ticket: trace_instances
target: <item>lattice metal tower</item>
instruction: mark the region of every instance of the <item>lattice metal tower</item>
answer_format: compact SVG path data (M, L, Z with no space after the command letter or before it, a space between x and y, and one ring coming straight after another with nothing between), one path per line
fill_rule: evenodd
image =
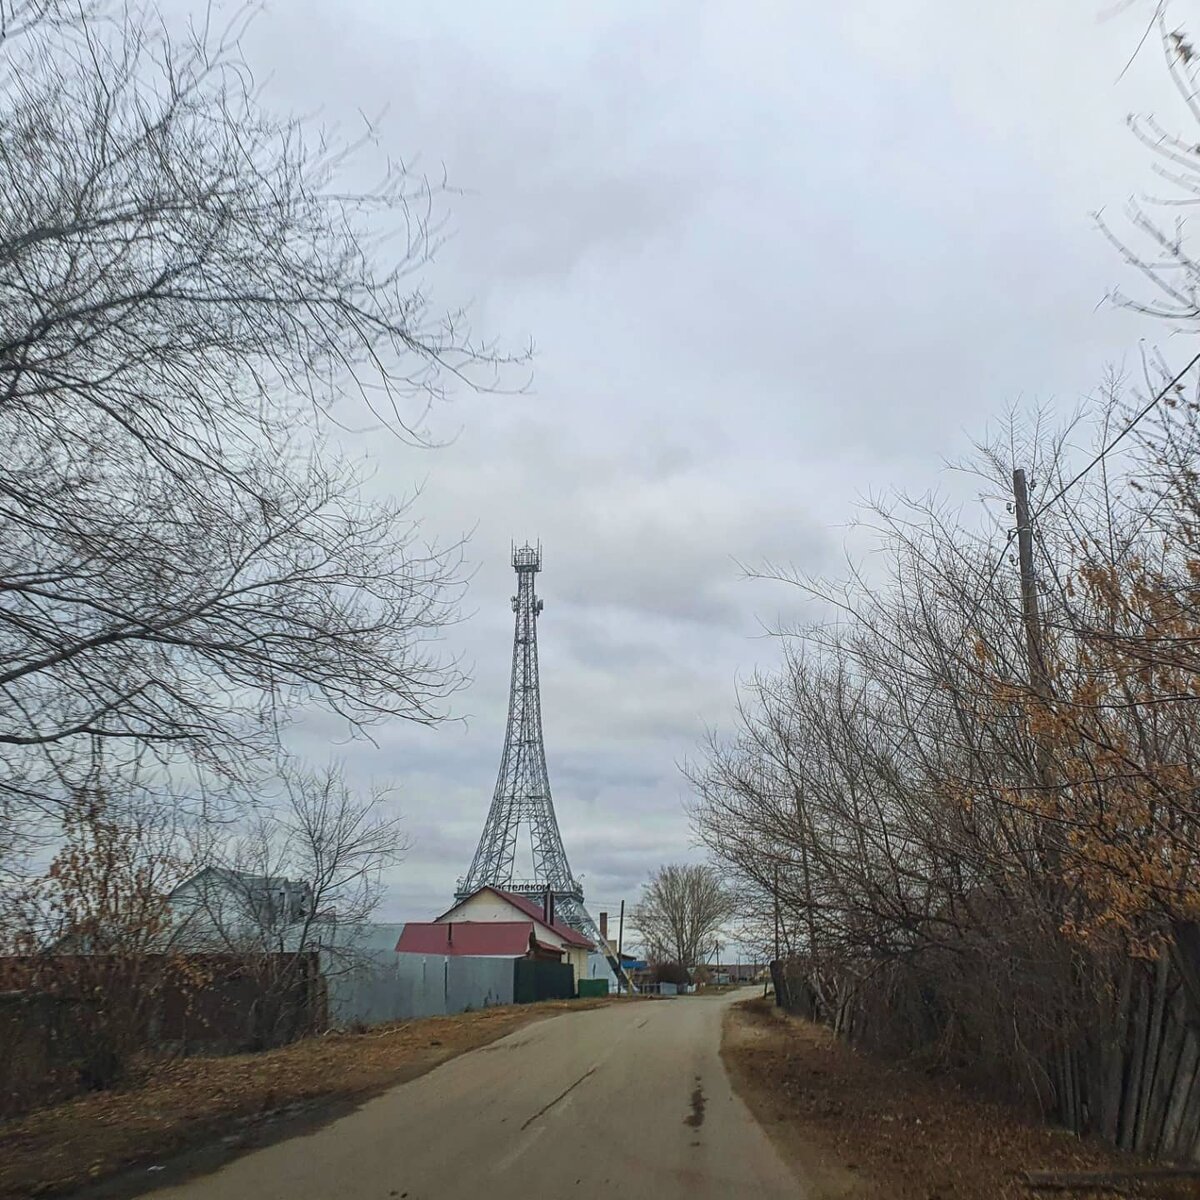
M541 544L535 548L528 545L512 550L512 563L518 578L517 594L512 597L515 625L509 705L503 752L495 790L483 832L467 876L459 882L457 893L459 900L487 884L520 894L540 903L548 889L554 896L556 917L588 936L607 954L598 930L584 906L582 887L571 873L554 810L545 757L541 713L536 620L544 607L534 590L534 577L541 568ZM533 878L513 878L521 830L528 830L533 860Z

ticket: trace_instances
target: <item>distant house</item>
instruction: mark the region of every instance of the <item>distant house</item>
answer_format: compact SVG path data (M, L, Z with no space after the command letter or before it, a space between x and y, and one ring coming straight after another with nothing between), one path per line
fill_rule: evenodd
M480 888L437 918L433 925L453 925L456 937L469 936L459 932L464 926L487 924L532 924L535 941L558 952L573 967L575 981L589 978L589 956L593 949L592 941L572 928L556 920L546 905L539 905L525 897L490 886Z
M304 922L315 919L313 893L308 883L279 876L262 875L218 867L207 867L178 885L167 897L171 917L171 941L184 946L237 948L285 941L289 932Z

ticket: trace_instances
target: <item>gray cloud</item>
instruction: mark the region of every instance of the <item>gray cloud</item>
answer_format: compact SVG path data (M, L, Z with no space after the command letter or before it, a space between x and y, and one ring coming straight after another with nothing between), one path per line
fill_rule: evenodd
M509 540L540 537L544 544L542 660L550 770L569 855L597 904L632 899L648 868L692 854L676 765L709 725L729 722L736 678L777 655L761 628L805 611L794 593L743 580L737 562L787 561L809 571L835 569L857 498L893 487L925 491L991 417L1019 398L1073 404L1152 327L1097 304L1122 271L1091 226L1092 209L1117 206L1149 176L1121 121L1128 108L1165 108L1161 71L1148 53L1115 83L1141 31L1136 10L1099 22L1097 0L1021 0L1002 6L866 1L849 5L606 4L325 5L297 0L260 18L248 49L272 102L344 123L386 108L384 144L464 189L453 201L452 236L428 276L433 295L447 307L469 301L482 331L540 348L532 393L515 397L463 395L434 419L453 444L431 455L365 438L351 444L375 458L378 488L402 493L424 478L420 507L430 534L451 538L473 529L470 619L448 633L447 649L475 663L475 684L457 703L465 725L378 730L377 745L340 745L328 720L302 722L295 741L315 757L344 754L356 779L394 777L416 846L388 892L389 917L437 912L467 864L491 794L503 730L511 631Z

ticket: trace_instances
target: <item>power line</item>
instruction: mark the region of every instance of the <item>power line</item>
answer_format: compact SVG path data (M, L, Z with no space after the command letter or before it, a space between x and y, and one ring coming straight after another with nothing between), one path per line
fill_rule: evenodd
M1200 353L1197 353L1179 373L1170 380L1096 456L1052 497L1039 506L1031 519L1031 523L1036 520L1110 453L1133 429L1183 378L1200 360Z

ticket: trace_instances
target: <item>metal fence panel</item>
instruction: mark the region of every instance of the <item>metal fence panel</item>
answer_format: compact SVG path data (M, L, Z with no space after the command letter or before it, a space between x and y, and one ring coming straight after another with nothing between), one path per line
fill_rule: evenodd
M372 951L358 954L352 967L330 963L328 978L329 1011L332 1023L343 1027L356 1024L375 1024L387 1021L449 1014L514 1002L513 959L464 956L423 955L385 951Z
M528 959L514 961L514 995L516 1003L528 1003L551 999L571 999L575 992L574 969L570 964Z
M512 1004L514 1000L514 975L512 959L502 958L458 956L448 959L446 999L447 1011L452 1013L478 1009L500 1004Z

